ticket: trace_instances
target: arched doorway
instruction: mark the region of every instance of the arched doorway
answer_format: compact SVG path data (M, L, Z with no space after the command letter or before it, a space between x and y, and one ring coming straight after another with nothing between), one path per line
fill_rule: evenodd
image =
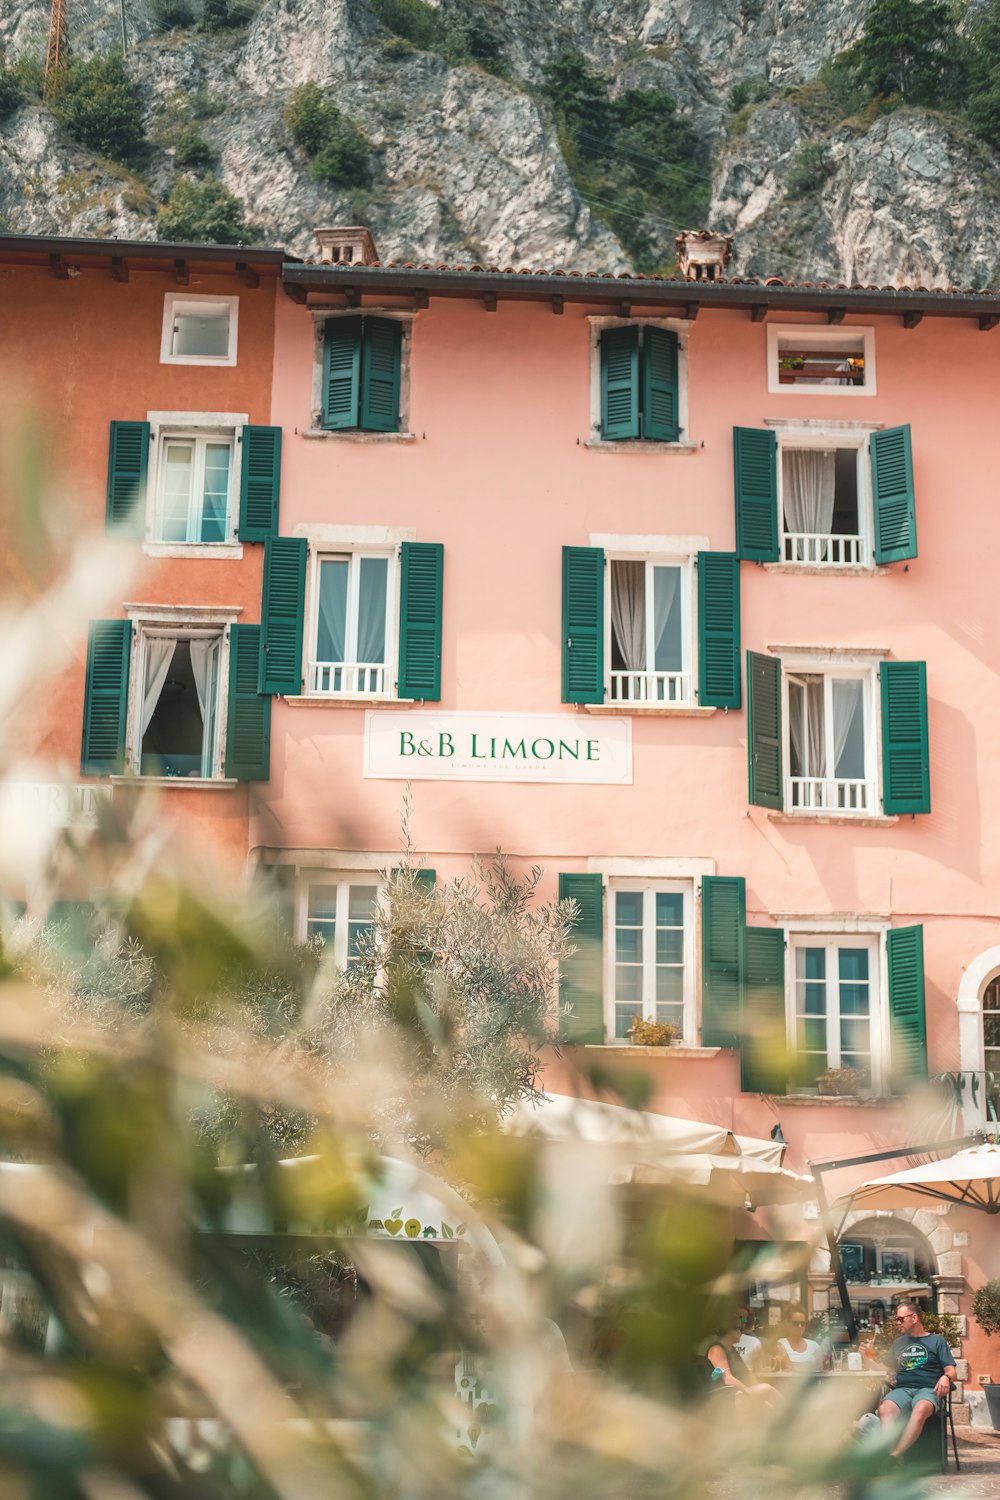
M986 950L969 964L961 979L957 1001L959 1019L960 1071L958 1080L965 1130L985 1129L996 1132L1000 1118L1000 945Z
M888 1213L849 1213L837 1238L854 1315L860 1328L879 1327L891 1317L895 1305L904 1298L915 1301L928 1311L957 1315L965 1284L960 1253L954 1249L954 1235L944 1215L924 1209ZM845 1320L830 1265L830 1252L824 1245L814 1252L809 1274L811 1307L817 1315L827 1312L832 1328L841 1327Z

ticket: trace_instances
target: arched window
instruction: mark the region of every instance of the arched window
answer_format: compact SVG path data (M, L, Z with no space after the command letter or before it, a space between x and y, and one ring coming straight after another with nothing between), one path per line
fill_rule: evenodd
M995 1108L1000 1091L1000 974L989 981L984 990L982 999L983 1021L984 1067L986 1074L987 1093L992 1097Z

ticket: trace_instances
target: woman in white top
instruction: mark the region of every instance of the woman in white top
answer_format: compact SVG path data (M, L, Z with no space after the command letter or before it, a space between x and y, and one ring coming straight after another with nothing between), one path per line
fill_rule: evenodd
M787 1335L777 1339L776 1350L782 1370L805 1374L819 1370L822 1365L822 1350L817 1342L805 1337L806 1316L802 1307L792 1307L789 1311L789 1330Z

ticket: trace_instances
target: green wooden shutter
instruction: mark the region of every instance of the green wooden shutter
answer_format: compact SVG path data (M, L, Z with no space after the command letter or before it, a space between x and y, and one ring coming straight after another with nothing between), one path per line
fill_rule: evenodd
M880 564L915 557L917 553L914 486L913 481L910 427L906 426L873 432L869 439L873 500L876 562Z
M777 441L774 431L740 428L734 428L734 461L737 555L743 559L758 561L778 561L780 557L777 506Z
M785 937L782 928L744 928L742 932L743 951L742 968L743 976L741 1022L741 1086L744 1092L782 1093L787 1090L788 1068L785 1008Z
M571 1008L560 1016L560 1039L566 1042L600 1044L604 1042L603 973L603 892L601 874L559 873L558 894L560 900L573 899L580 909L569 936L578 950L560 965L560 999L562 1006Z
M644 438L676 443L679 433L678 340L674 332L647 326L643 332L642 351L642 434Z
M142 536L144 527L145 498L148 470L150 438L149 422L111 421L110 426L108 474L106 505L106 528L127 535Z
M259 691L259 671L261 626L235 623L230 629L230 644L225 766L225 776L245 781L262 781L270 779L269 763L271 712L271 697Z
M441 695L442 618L443 614L443 544L403 543L401 547L401 572L398 694L400 698L439 702Z
M302 682L303 622L307 544L305 539L274 537L265 541L264 574L261 625L262 634L258 689L260 693L294 695L300 694Z
M100 776L123 773L127 713L131 625L127 620L92 621L89 627L84 702L81 765L82 774Z
M781 664L778 658L751 652L747 652L749 800L751 804L779 810L783 807L781 681Z
M426 890L432 890L436 884L436 869L428 867L421 867L414 871L414 878L417 886Z
M562 701L568 703L597 704L604 702L604 551L599 548L564 547L562 555Z
M703 1046L737 1046L740 1021L742 978L742 930L745 925L745 880L741 877L704 876L701 883L702 901L702 1004L701 1037Z
M882 662L880 669L882 720L883 809L886 814L930 813L930 788L926 664L922 662L893 662Z
M740 576L739 561L735 554L700 552L697 559L699 703L703 706L739 708L741 704L740 613Z
M278 534L280 471L282 435L280 427L258 426L243 426L242 431L242 451L240 495L239 538L245 541L263 541Z
M925 1009L923 941L922 925L893 929L886 934L890 1024L892 1039L891 1073L895 1087L917 1079L925 1079L928 1074Z
M601 437L607 440L639 437L639 327L604 329L600 338L601 397Z
M362 347L361 410L360 426L363 430L395 432L399 427L402 333L402 324L397 320L367 317L363 321Z
M359 424L362 322L360 316L328 319L325 327L322 400L322 426L331 429L356 429Z

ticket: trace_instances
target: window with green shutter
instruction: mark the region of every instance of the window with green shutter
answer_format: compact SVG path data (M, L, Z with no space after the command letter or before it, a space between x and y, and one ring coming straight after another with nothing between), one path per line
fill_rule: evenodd
M892 929L886 934L886 941L891 1039L891 1069L894 1087L903 1087L910 1082L926 1079L928 1072L926 1032L924 980L923 932L921 924L909 927Z
M81 770L84 775L103 776L123 773L128 703L129 662L131 643L131 626L128 620L91 621L89 628L84 700Z
M931 811L926 666L924 662L883 661L880 668L881 705L882 709L883 810L887 815L927 813Z
M559 900L574 900L578 911L569 936L577 951L560 965L560 1039L567 1043L600 1044L604 1042L603 968L603 888L601 875L589 873L559 873L558 893Z
M782 740L782 711L781 661L777 658L748 651L747 656L748 717L748 764L749 800L751 804L779 810L783 807Z
M741 1017L742 967L742 933L746 919L745 881L742 877L704 876L701 883L702 975L702 1003L701 1036L703 1046L738 1046Z
M788 1062L786 1028L785 968L785 935L783 929L743 927L742 932L742 980L740 1026L741 1086L744 1092L785 1093L788 1079Z
M400 429L403 345L403 326L401 320L365 315L327 318L324 329L321 406L321 424L326 429L394 432Z
M106 528L121 534L140 537L144 530L151 425L145 421L111 421L110 426L107 493L106 498Z
M604 328L599 340L600 398L600 437L605 441L640 439L672 443L680 439L680 377L679 338L674 331L650 324L631 324L623 327Z
M564 547L562 554L562 702L598 705L604 701L604 553L600 548Z
M739 559L733 553L700 552L697 561L699 704L704 707L741 708L740 600L740 576Z
M244 426L242 430L242 454L240 491L239 538L245 541L263 541L278 534L281 451L282 433L280 427Z
M299 695L302 684L303 620L307 542L301 538L273 537L265 541L264 573L261 618L262 642L259 669L259 691L268 694Z
M777 491L777 440L774 431L742 428L734 428L734 474L737 554L742 559L775 563L780 557L778 530Z
M439 702L441 695L441 675L443 600L443 545L436 543L403 543L401 549L399 659L398 694L400 698Z
M914 484L912 466L910 426L905 426L872 432L869 440L875 537L875 559L880 565L917 556Z
M229 682L225 756L225 776L245 781L262 781L270 778L270 755L271 698L259 691L259 666L261 643L261 626L233 624L230 631Z

